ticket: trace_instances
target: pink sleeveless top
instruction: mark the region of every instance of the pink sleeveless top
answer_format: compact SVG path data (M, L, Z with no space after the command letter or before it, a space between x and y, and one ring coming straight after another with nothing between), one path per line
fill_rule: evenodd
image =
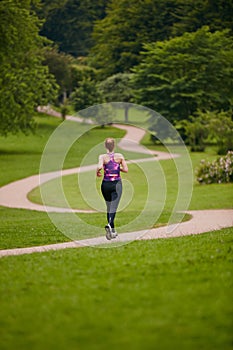
M121 179L120 174L120 164L115 161L114 158L114 153L109 153L111 154L107 154L111 157L110 158L109 162L103 165L104 169L104 176L103 180L106 181L112 181L119 180Z

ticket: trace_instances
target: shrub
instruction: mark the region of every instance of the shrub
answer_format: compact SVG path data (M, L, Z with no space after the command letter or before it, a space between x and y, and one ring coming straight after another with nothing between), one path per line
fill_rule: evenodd
M191 146L190 147L191 152L204 152L206 144L210 142L217 145L218 149L217 151L219 155L224 155L229 150L233 150L233 144L232 133L233 125L232 114L232 110L224 111L205 111L197 110L194 116L190 116L188 120L182 120L177 123L176 127L179 132L180 129L186 137L185 143Z
M229 151L226 156L218 158L218 159L212 162L206 161L207 160L202 160L199 167L196 172L196 177L198 182L202 184L221 183L226 183L233 182L233 151Z
M180 121L178 125L179 125L177 129L182 128L184 133L186 137L186 144L190 145L190 151L193 152L204 152L205 148L205 140L207 139L209 132L208 119L205 114L203 115L202 116L201 111L198 110L195 116L190 116L190 120L184 120Z

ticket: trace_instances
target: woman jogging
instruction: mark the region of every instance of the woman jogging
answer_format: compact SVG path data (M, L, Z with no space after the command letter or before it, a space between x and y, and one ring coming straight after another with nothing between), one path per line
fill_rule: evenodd
M115 229L114 222L115 217L116 213L122 193L122 184L121 180L120 171L127 173L128 169L126 162L122 154L118 153L114 153L115 143L114 139L108 137L105 141L105 146L107 153L99 156L99 161L97 169L97 176L101 178L101 170L104 169L104 175L103 180L101 186L101 191L105 200L107 208L107 220L108 224L105 226L106 234L106 238L109 240L116 237L117 233Z

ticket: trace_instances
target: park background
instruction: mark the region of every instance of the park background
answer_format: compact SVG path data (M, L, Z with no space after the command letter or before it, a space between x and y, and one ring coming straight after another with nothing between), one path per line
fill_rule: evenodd
M145 106L160 113L177 128L189 149L194 171L194 186L190 210L232 208L232 172L226 176L226 163L232 162L231 153L227 153L232 147L232 1L227 1L151 0L131 1L127 0L97 1L82 0L32 1L3 0L0 4L1 61L0 92L0 134L1 186L39 172L40 159L47 141L53 132L68 115L85 109L92 105L119 101L124 102L121 115L117 115L118 121L144 126L145 120L131 108L132 103ZM112 348L179 349L230 349L232 341L232 292L232 227L196 236L141 242L135 242L118 249L104 249L85 248L1 259L1 349L40 349L107 349ZM1 207L1 249L49 244L68 240L52 224L46 213ZM102 141L110 134L119 139L125 134L111 125L112 118L97 115L92 117L97 127L83 136L70 152L65 163L66 168L78 166L89 148ZM146 118L148 133L142 141L143 145L153 150L164 150L159 140L163 138L153 117ZM162 164L172 201L174 163L165 160ZM46 106L61 113L61 120L37 112L37 107ZM158 224L163 225L168 222L171 208L168 202ZM38 193L32 193L33 200L40 201ZM101 226L101 216L93 218ZM69 196L72 186L66 190ZM135 181L135 189L140 185ZM85 112L80 115L85 119Z

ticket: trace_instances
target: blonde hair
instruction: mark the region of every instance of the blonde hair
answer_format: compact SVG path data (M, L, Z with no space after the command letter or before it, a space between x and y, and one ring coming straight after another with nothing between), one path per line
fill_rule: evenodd
M105 141L105 146L108 151L109 149L109 152L112 152L115 146L115 140L112 138L107 138Z

